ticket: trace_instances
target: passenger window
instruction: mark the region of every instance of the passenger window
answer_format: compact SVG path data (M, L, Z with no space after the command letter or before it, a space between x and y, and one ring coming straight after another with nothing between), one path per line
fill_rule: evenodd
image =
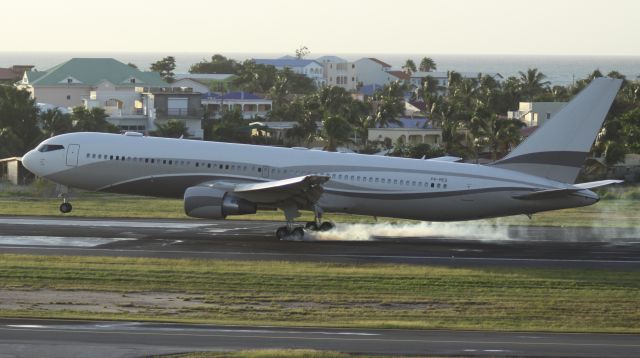
M102 159L102 155L100 154L98 154L98 159Z
M109 158L109 160L113 160L113 155L110 155Z
M394 179L394 184L398 184L398 180L396 179Z
M338 179L340 179L341 181L342 177L342 175L341 173L338 177Z
M355 178L352 174L351 179L351 181L354 181L354 177Z
M207 168L211 168L211 163L208 163L207 166Z
M332 174L332 178L335 179L336 178L336 174Z
M197 161L195 164L196 167L199 167L199 163Z
M434 186L434 183L431 183L430 187L431 185L431 188L434 188L435 184Z
M443 188L446 189L447 188L447 184L443 184Z
M412 181L412 186L416 186L416 182L414 181Z
M404 185L404 181L402 180L401 179L399 184L401 185Z
M86 155L86 158L90 158L90 154L88 152Z
M229 164L225 165L225 169L229 170L227 169L229 169L229 165L227 165Z
M437 188L440 188L441 186L441 185L439 182L437 185Z
M155 160L153 157L151 160L151 163L154 163L155 161Z

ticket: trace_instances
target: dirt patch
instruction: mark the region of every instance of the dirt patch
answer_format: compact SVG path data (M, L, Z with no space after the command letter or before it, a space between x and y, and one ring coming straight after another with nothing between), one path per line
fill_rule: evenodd
M135 293L122 293L87 291L62 291L43 289L26 291L18 290L0 290L0 309L9 310L37 309L42 310L65 310L104 313L116 313L121 312L132 313L147 312L151 310L161 310L167 312L177 312L184 309L200 307L206 304L201 301L179 294L155 292Z

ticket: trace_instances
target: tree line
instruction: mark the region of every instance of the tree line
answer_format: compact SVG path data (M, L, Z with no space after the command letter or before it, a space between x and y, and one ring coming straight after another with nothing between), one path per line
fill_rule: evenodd
M487 152L491 160L501 157L522 140L521 128L525 124L505 118L507 111L517 109L520 101L568 101L592 80L603 75L598 70L568 86L551 86L545 75L533 68L501 81L482 73L475 78L465 78L455 71L448 71L447 86L441 86L436 79L426 76L416 89L403 82L393 82L384 86L371 97L358 98L341 87L323 86L317 89L311 79L287 69L279 70L272 66L256 64L252 59L241 62L217 54L190 66L189 73L230 73L235 75L231 85L239 90L261 94L273 101L272 109L263 121L291 121L296 123L281 142L274 142L269 137L251 136L251 129L239 111L226 111L217 117L205 110L203 125L205 140L271 144L291 146L307 146L318 140L323 140L326 150L335 150L344 144L355 144L361 152L370 153L381 147L393 148L391 155L420 158L446 154L469 158L477 158ZM105 111L97 107L90 110L79 107L67 115L55 109L40 112L27 93L10 86L1 86L0 91L0 157L22 155L46 137L72 131L91 131L118 132L118 128L107 123ZM593 148L594 155L604 156L608 165L621 161L626 153L640 152L640 81L627 79L615 70L606 76L623 79L623 84ZM423 103L430 126L442 129L443 143L435 148L428 145L413 146L407 143L372 143L367 140L367 133L370 128L400 125L398 119L403 113L406 96ZM186 128L182 121L170 121L163 125L159 125L155 135L174 137L187 136ZM160 72L164 78L172 78L176 59L169 56L151 65L151 69ZM417 69L412 60L406 61L405 70L433 70L438 67L432 59L425 56Z

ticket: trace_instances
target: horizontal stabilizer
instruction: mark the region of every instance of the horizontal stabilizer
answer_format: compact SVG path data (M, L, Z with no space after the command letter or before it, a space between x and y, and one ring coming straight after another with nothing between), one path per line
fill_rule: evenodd
M525 200L538 200L549 199L553 198L562 197L584 189L579 188L566 188L564 189L555 189L543 190L530 193L513 196L514 199Z
M429 158L428 160L444 162L458 162L462 160L463 160L463 158L454 156L441 156L443 157Z
M608 185L615 184L623 183L625 181L621 180L602 180L600 181L588 182L584 183L574 184L574 186L583 189L588 189L600 187Z

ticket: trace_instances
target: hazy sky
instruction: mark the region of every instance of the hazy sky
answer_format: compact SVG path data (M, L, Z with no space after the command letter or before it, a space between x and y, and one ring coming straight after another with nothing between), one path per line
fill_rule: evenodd
M640 0L449 0L395 1L325 0L315 1L293 0L210 0L160 1L128 0L41 0L21 1L11 0L3 2L0 29L3 38L0 51L26 51L167 52L208 52L291 53L303 43L314 53L380 53L465 54L616 55L640 55Z

